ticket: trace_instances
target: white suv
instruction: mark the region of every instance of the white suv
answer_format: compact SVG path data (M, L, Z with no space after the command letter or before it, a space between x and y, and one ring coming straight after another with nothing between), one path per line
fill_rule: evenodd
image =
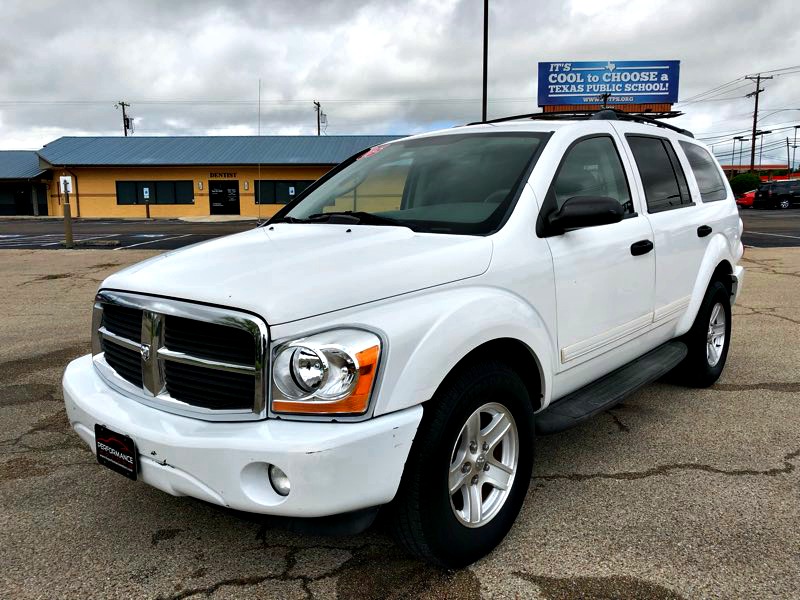
M399 540L413 554L448 568L466 565L489 553L509 531L525 498L531 480L535 436L562 431L611 406L636 389L664 375L697 387L714 384L725 365L731 333L731 307L741 286L742 227L731 190L711 154L687 133L655 121L603 110L590 118L502 120L411 137L368 149L331 171L262 227L155 257L104 280L94 302L93 353L71 363L64 374L64 396L71 424L105 466L175 495L187 495L234 509L288 517L346 515L363 527L386 504Z

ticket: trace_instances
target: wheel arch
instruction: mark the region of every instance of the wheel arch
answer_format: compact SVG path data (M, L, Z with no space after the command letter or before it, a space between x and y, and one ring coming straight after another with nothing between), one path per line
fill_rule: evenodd
M503 337L487 341L474 348L466 354L451 368L437 388L437 392L448 384L453 377L458 375L460 371L481 362L491 360L498 360L508 365L518 374L526 387L535 411L541 409L544 401L544 384L545 378L542 364L533 350L524 342L516 338L508 337Z
M733 258L730 251L727 239L722 234L717 234L710 240L693 288L690 304L680 321L676 331L677 335L681 335L687 332L693 324L703 299L712 281L721 281L731 295L732 291Z

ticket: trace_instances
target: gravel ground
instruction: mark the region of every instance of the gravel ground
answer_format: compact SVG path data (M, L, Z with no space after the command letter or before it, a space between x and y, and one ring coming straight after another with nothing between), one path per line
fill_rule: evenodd
M718 385L706 390L690 390L661 383L652 385L582 427L537 441L536 476L524 509L509 537L492 555L467 570L444 573L408 559L378 527L353 538L316 538L268 528L256 521L186 498L175 498L101 468L68 426L59 387L65 363L88 351L91 299L100 280L118 268L156 253L147 251L0 251L0 279L5 302L0 321L0 568L0 598L151 598L509 598L795 598L800 596L800 344L800 249L748 249L743 265L748 269L743 295L735 308L733 342L726 370Z

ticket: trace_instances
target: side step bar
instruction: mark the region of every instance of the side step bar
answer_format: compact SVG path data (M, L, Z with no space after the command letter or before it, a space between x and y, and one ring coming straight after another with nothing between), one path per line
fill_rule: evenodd
M572 428L593 416L612 407L640 388L660 378L681 362L688 353L686 345L679 341L671 341L655 349L605 376L558 400L535 417L536 432L541 436L560 432Z

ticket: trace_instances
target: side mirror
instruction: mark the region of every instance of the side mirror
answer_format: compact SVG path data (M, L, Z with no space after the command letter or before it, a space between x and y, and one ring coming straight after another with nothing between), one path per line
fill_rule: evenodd
M568 230L616 223L622 220L624 216L624 208L616 199L600 196L577 196L567 199L560 209L548 216L548 228L551 235L559 235Z

